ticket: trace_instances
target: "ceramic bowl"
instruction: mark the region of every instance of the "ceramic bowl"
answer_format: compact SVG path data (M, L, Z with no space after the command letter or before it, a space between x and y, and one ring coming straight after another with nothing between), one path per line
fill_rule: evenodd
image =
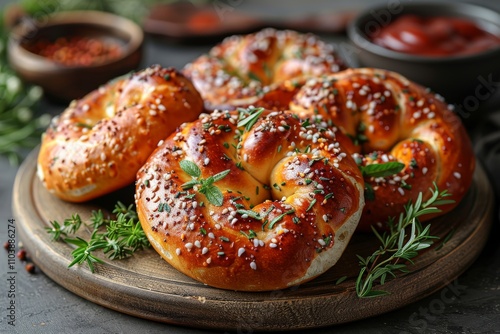
M144 37L142 29L132 21L109 13L94 11L75 11L71 12L61 12L37 21L27 21L28 24L18 24L11 33L8 49L9 61L11 65L21 78L27 82L41 86L47 95L65 101L80 98L89 92L112 79L138 68L142 57L142 49ZM113 43L121 48L119 55L90 65L66 65L30 51L35 42L42 40L54 41L63 37L70 38L76 36L99 40L106 45Z
M401 15L408 14L415 14L421 16L441 16L465 18L473 21L485 30L500 37L500 14L493 10L475 5L455 2L451 3L413 3L393 2L368 9L358 15L350 24L348 28L348 36L355 48L355 53L360 66L386 69L397 72L443 96L447 101L456 105L465 119L474 111L478 109L480 104L491 98L500 87L495 87L500 80L500 46L478 53L460 56L421 56L394 51L373 43L370 37L373 32L389 24Z

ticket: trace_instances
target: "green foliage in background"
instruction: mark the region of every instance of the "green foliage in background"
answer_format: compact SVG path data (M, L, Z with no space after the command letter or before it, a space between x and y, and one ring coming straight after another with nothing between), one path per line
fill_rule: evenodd
M83 10L96 10L114 13L121 16L128 18L136 22L139 22L147 15L149 6L155 3L169 3L174 1L172 0L159 1L157 0L22 0L21 3L26 12L36 19L49 14L60 11Z
M36 116L35 108L42 95L42 88L35 86L27 86L17 77L8 63L7 54L7 42L8 34L3 22L3 12L0 20L0 154L8 157L11 164L16 165L20 163L22 149L31 149L39 143L41 134L48 124L51 118L48 115Z

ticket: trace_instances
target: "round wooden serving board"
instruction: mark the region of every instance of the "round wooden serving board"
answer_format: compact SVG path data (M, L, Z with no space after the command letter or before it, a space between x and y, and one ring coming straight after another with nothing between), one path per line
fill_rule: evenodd
M69 268L72 248L63 242L53 242L44 229L51 220L63 221L74 213L79 213L83 219L88 219L92 211L100 208L109 212L118 199L127 204L133 203L133 191L132 187L93 202L82 204L70 204L57 199L46 191L36 176L36 161L37 153L36 149L26 160L19 170L14 187L13 208L21 238L36 265L48 276L62 286L76 294L93 302L124 313L151 320L200 328L254 330L284 330L320 327L354 321L397 309L423 298L444 287L466 270L480 253L487 239L492 220L493 194L487 178L481 166L477 166L473 184L467 196L453 212L432 221L431 234L439 236L441 240L417 257L414 265L410 267L411 272L388 282L381 288L391 293L387 296L361 299L357 297L354 288L359 266L356 254L366 257L378 247L378 242L373 235L355 235L337 265L324 274L308 283L290 289L268 292L251 293L222 290L206 286L183 275L171 267L152 249L141 252L126 260L106 260L105 264L98 264L96 271L93 275L86 265ZM339 285L335 283L343 276L349 277ZM89 237L88 231L83 231L80 236ZM444 245L442 241L451 234L451 238Z

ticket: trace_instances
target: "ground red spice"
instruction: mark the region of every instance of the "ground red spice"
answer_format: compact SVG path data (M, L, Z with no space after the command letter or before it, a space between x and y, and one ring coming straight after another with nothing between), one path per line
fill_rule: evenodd
M80 36L73 36L71 37L61 37L53 41L46 39L41 39L26 48L31 52L65 65L72 66L90 66L106 62L110 60L118 58L122 55L122 48L117 42L104 41L97 38L93 38Z

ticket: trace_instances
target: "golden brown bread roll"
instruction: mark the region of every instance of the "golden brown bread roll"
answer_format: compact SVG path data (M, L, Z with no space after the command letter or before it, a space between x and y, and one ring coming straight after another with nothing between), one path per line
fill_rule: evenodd
M289 30L278 30L267 28L256 33L245 35L235 35L227 38L210 50L208 54L202 56L185 66L183 73L192 80L204 99L206 108L211 110L228 106L232 107L252 104L257 100L266 96L267 92L273 91L278 88L284 92L279 95L291 94L296 90L293 83L304 78L319 76L337 72L346 67L334 51L332 46L323 42L317 37L311 34L302 34ZM277 97L274 93L271 97L265 98L268 103L267 108L272 108Z
M165 138L183 122L196 119L203 109L203 101L189 80L175 70L153 66L131 76L114 81L90 93L80 100L74 102L58 117L53 120L43 137L38 159L38 174L44 185L50 192L67 201L80 202L95 198L132 183L138 170L144 163L161 139Z
M301 117L310 117L317 114L329 119L359 144L359 149L353 156L361 166L392 161L398 161L405 164L404 169L395 175L387 177L366 177L366 203L359 227L360 230L369 230L372 224L382 228L388 217L398 217L407 203L416 199L419 192L425 192L424 200L431 195L429 188L433 188L434 182L440 190L448 190L455 204L442 207L444 213L449 211L458 204L470 187L475 165L475 158L470 140L460 120L440 97L398 74L382 70L365 68L363 69L351 69L324 77L309 80L293 98L290 104L282 107L289 109Z
M197 121L183 125L179 131L171 135L151 156L138 173L136 184L136 206L142 226L153 246L166 261L185 274L210 286L234 290L257 291L279 289L302 283L317 276L333 266L342 253L356 228L364 204L362 176L357 165L344 148L342 144L350 145L350 140L334 127L319 119L309 124L302 122L294 115L257 109L251 109L238 112L216 111L209 115L203 114Z

